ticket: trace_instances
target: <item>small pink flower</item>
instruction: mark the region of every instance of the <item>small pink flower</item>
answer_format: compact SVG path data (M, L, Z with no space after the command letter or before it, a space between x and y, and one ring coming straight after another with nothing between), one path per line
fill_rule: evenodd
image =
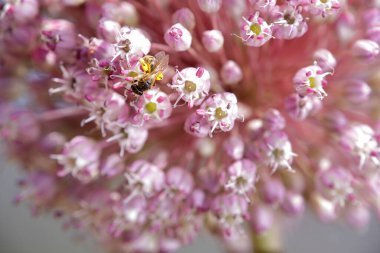
M333 15L337 13L341 7L340 1L338 0L314 0L310 1L310 10L311 14L316 15L320 15L323 17L325 17L329 15Z
M62 19L47 19L43 21L41 35L42 33L42 38L48 48L52 51L58 55L56 56L63 58L63 59L72 57L74 53L72 53L75 48L77 44L77 35L76 30L73 23L69 21Z
M318 98L314 96L307 96L303 97L297 94L294 94L290 96L285 100L285 108L289 115L294 119L299 120L303 120L319 111L321 107L321 100Z
M248 217L248 205L244 197L238 195L230 194L225 194L221 195L218 195L213 201L211 205L211 209L218 219L218 221L224 233L228 238L233 232L237 232L240 230L244 220L244 217Z
M273 29L275 37L281 39L288 39L288 40L303 36L306 32L308 30L308 26L303 16L299 13L297 11L294 7L288 6L281 12L281 16L275 21Z
M148 137L148 131L144 128L135 126L128 124L126 126L115 128L114 131L113 136L107 139L107 142L110 142L117 141L120 147L120 156L124 156L125 151L129 152L130 153L136 153L142 149Z
M264 145L263 149L266 154L266 162L271 169L273 174L276 170L280 168L284 168L290 171L293 171L291 164L293 159L297 154L293 153L291 144L288 139L287 135L284 132L278 131L270 134L265 140L263 145Z
M320 171L316 178L316 186L319 192L326 198L341 206L344 206L346 202L351 198L354 191L352 184L353 184L353 177L349 171L342 168L330 168L326 170Z
M147 121L152 119L155 120L163 120L168 118L171 114L172 110L172 106L170 102L169 98L167 94L157 89L150 89L137 99L132 105L137 111L139 115L135 117L141 118L142 122ZM141 120L136 120L139 121Z
M230 131L233 127L236 119L241 118L241 117L238 113L238 109L236 96L234 94L225 92L223 93L215 94L208 98L197 111L198 114L206 117L212 126L209 132L209 135L212 136L212 134L215 130L219 129L224 132Z
M293 81L295 89L299 95L304 96L310 95L315 96L321 99L328 95L327 94L324 89L328 82L324 79L328 75L332 73L328 72L324 72L320 67L316 65L311 66L305 67L299 70L294 76Z
M175 106L179 101L181 99L188 103L188 105L190 108L194 106L200 105L208 94L210 87L210 76L209 72L205 69L201 68L195 68L189 67L177 72L177 74L173 76L172 83L170 87L174 89L178 92L178 98Z
M70 174L75 178L83 182L83 183L87 183L97 178L99 174L99 161L101 150L95 141L86 137L82 136L77 136L69 142L65 144L64 148L61 154L54 155L50 156L57 161L57 162L64 167L58 173L60 177Z
M259 16L259 12L256 12L255 15L252 15L247 18L243 17L243 21L241 27L241 32L240 30L242 41L243 39L243 43L249 46L259 47L266 43L267 42L273 37L272 34L271 26L267 24L267 23L264 19Z
M235 162L228 167L228 180L225 186L225 188L237 194L243 195L250 202L248 194L252 192L255 188L254 186L257 179L256 176L257 170L255 164L251 161L247 159L243 159Z
M366 125L362 124L355 124L346 127L340 137L340 143L345 150L353 155L354 157L359 159L358 168L361 169L368 161L378 166L380 165L379 156L380 149L378 142L375 137L375 134L372 128Z
M175 192L179 192L185 195L189 195L192 191L194 187L194 181L191 173L188 171L180 167L174 167L170 169L169 169L166 174L166 181L167 187L171 190Z
M100 22L99 23L97 29L97 33L99 36L101 38L105 40L110 43L116 43L116 39L121 27L120 24L112 20L102 19L98 21Z
M127 170L125 176L127 180L128 186L132 191L136 191L142 194L147 197L149 197L163 189L165 185L165 176L163 172L159 168L152 164L144 160L138 160L133 162Z
M121 57L123 59L129 60L130 57L135 56L141 57L149 53L151 46L151 42L144 34L140 29L135 29L125 26L120 29L118 36L117 35L116 39L115 49L116 53L113 58L114 61L117 57Z

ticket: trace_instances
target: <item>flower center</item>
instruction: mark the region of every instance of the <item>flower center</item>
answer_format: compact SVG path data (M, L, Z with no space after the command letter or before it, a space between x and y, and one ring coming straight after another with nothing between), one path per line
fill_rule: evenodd
M217 109L216 107L215 113L215 117L219 120L220 120L226 117L227 116L227 112L223 111L219 106Z
M284 19L286 20L289 25L293 25L295 22L295 17L288 13L284 15Z
M196 84L194 82L190 81L185 81L185 85L184 88L186 92L190 93L196 91Z
M284 151L281 149L277 149L277 148L273 150L273 156L274 156L276 160L280 160L282 159L284 155Z
M118 47L126 53L130 52L131 48L131 43L127 38L126 40L120 41L119 44L120 46Z
M255 23L256 24L252 24L250 27L251 32L252 32L256 35L262 34L261 33L261 26L259 24Z
M246 186L247 182L247 180L243 177L238 177L236 180L236 186L239 188L244 188Z
M150 102L146 104L145 107L146 111L151 114L155 112L157 108L157 104L153 102Z
M330 0L320 0L320 2L325 4L326 3Z
M311 89L312 87L312 89L316 87L316 78L315 77L311 77L307 80L309 80L309 85Z

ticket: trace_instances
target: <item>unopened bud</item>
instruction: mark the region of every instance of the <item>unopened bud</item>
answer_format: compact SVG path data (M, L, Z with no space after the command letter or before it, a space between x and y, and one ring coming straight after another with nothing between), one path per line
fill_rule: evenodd
M192 39L192 37L190 33L182 24L178 23L168 29L164 36L165 41L169 46L170 47L176 51L185 51L189 49L191 45Z

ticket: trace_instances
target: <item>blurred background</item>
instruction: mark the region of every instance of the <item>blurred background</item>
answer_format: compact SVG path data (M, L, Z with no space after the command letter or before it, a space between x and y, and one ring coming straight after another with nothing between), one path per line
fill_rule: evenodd
M74 235L69 231L63 231L61 222L47 216L44 217L32 218L28 208L24 203L20 206L15 206L10 202L17 192L16 181L20 178L21 173L14 165L10 164L5 161L3 152L0 151L0 162L1 166L0 171L0 253L66 253L70 252L75 253L103 253L102 248L89 238L82 241L75 239ZM291 224L288 231L285 235L285 252L292 253L380 253L380 224L374 217L369 227L366 231L356 231L346 226L338 224L324 224L319 222L312 213L306 213L302 218ZM203 252L212 253L216 253L223 252L221 245L209 235L203 233L194 244L181 250L179 253Z

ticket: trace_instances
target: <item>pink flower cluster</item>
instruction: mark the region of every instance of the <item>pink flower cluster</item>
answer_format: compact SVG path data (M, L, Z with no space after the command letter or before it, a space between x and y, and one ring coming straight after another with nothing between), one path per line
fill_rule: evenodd
M247 252L240 242L277 227L283 216L298 217L308 205L323 222L342 220L356 228L367 226L372 209L380 216L380 116L379 105L380 75L379 71L380 7L377 0L196 0L181 1L169 0L90 1L82 0L6 0L0 6L0 133L9 155L17 159L27 174L20 182L21 193L15 197L16 202L27 201L35 214L53 212L67 227L91 233L114 252L172 252L192 241L202 229L222 238L226 246L237 252Z

